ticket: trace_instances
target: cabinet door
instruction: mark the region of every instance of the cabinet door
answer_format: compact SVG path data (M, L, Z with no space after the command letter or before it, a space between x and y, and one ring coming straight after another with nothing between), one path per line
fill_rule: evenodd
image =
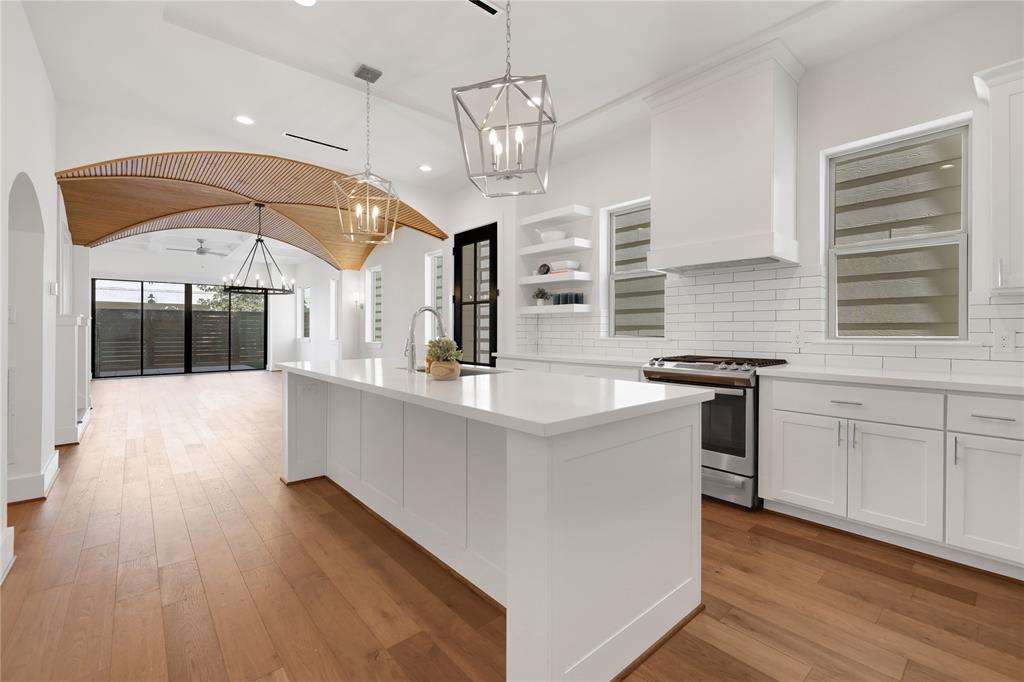
M943 540L943 435L940 431L851 420L849 435L849 465L848 514L849 518L900 532L938 541Z
M848 422L842 419L775 410L773 414L772 435L772 487L775 499L845 517L847 510L847 458L846 437Z
M951 545L1024 564L1024 442L1007 439L948 433L946 464L947 505L946 542Z

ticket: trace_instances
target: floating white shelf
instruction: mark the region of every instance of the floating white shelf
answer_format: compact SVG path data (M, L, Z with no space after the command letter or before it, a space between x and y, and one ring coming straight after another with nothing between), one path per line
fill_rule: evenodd
M520 226L543 230L561 226L585 218L590 217L592 213L590 208L582 205L571 204L563 207L525 217L520 222Z
M576 237L571 237L566 239L532 245L521 248L519 252L521 256L525 256L578 251L589 250L592 245L590 240Z
M578 271L569 271L554 274L526 276L519 279L519 285L538 285L567 282L591 281L592 277L591 273Z
M570 313L587 313L592 311L591 305L587 304L560 304L562 305L526 306L519 308L519 314L524 315L563 314Z

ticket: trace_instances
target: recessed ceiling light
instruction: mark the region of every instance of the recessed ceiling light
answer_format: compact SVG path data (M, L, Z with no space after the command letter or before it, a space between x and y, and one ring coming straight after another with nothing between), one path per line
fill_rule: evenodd
M433 169L430 165L426 164L422 164L418 166L418 169L423 172L429 172Z
M316 0L293 0L298 4L305 7L310 7L316 4Z
M940 166L940 169L951 169L955 167L955 164L951 163L947 163Z
M250 117L246 115L238 115L233 118L237 122L244 125L253 125L255 121Z

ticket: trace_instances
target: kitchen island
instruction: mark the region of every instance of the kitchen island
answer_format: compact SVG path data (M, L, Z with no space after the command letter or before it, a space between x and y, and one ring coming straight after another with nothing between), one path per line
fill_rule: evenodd
M480 373L449 381L434 381L422 372L408 373L401 359L279 363L284 373L284 439L282 477L286 484L324 475L507 609L507 679L611 679L700 607L700 403L713 397L709 390L588 377L466 368Z

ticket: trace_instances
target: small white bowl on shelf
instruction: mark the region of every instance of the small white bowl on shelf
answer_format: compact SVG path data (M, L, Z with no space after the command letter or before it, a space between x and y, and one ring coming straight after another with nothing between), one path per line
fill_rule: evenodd
M579 270L581 263L577 260L560 260L558 261L553 261L549 263L550 270L553 272L568 270Z
M563 240L566 236L566 232L563 230L545 230L547 231L536 230L542 243L548 243Z

